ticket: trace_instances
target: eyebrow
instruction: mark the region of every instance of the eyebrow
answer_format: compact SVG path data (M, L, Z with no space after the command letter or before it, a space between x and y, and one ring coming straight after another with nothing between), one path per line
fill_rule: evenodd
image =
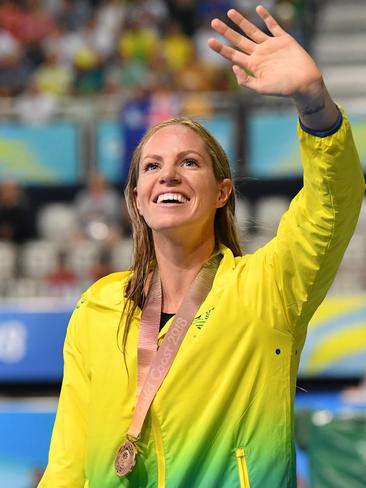
M179 158L183 157L189 154L193 154L197 155L201 158L204 159L204 157L199 152L192 150L186 150L178 153L177 156ZM162 156L161 156L157 154L148 154L142 158L142 162L143 161L148 158L157 160L161 160L163 159Z

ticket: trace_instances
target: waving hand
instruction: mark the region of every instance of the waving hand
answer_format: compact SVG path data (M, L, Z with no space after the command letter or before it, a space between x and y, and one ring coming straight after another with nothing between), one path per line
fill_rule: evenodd
M219 54L232 62L235 75L239 84L249 88L261 94L293 97L299 109L300 117L304 118L327 109L321 114L321 120L317 120L320 126L331 124L337 117L337 111L325 88L320 70L309 54L298 44L296 40L280 27L276 21L263 6L257 6L256 11L263 20L272 35L268 35L249 21L234 9L228 10L228 17L246 34L243 35L235 31L219 19L214 19L211 24L212 28L226 39L233 47L227 45L217 39L211 38L208 43L211 48Z

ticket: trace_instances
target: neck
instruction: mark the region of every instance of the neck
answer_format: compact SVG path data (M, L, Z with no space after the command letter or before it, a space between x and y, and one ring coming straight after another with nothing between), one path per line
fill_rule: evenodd
M214 232L208 237L203 239L201 234L200 239L185 241L182 239L178 241L173 240L162 235L154 235L154 241L155 251L162 287L162 311L168 313L176 313L176 312L188 291L189 287L204 264L209 258L214 250L215 244Z

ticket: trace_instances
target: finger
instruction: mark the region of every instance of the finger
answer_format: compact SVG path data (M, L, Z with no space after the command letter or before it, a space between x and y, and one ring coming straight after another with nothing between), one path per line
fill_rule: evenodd
M247 72L236 65L233 66L233 71L239 85L245 87L255 90L255 85L256 81L255 77L251 75Z
M243 67L247 66L249 56L232 48L232 47L226 45L217 39L213 38L209 38L208 43L209 47L219 54L224 57L230 61Z
M238 84L242 86L245 86L247 82L249 77L247 73L238 66L236 65L235 64L232 68L237 80Z
M275 36L279 36L287 33L282 29L278 23L271 15L267 9L261 5L259 5L256 9L258 15L262 18L270 32Z
M211 23L212 28L218 33L224 37L232 44L241 50L246 53L252 53L255 47L255 43L242 35L236 32L225 24L225 23L218 19L214 19Z
M242 15L234 9L230 9L227 14L230 19L251 39L257 43L264 42L270 36L268 36L256 26L249 21Z

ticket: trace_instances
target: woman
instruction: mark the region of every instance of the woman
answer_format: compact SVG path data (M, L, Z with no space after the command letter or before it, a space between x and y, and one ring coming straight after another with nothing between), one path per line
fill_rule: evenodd
M364 192L364 179L347 120L330 98L316 64L291 36L284 32L263 6L256 9L274 37L268 36L232 9L227 14L248 36L239 35L216 18L211 26L235 46L231 48L212 38L210 47L231 61L238 83L261 93L293 97L300 116L299 134L304 171L304 186L282 218L276 238L252 255L241 256L233 220L234 200L227 158L213 138L196 123L185 119L169 121L149 130L135 152L129 177L128 198L133 221L135 245L133 271L109 275L92 286L81 299L71 319L66 338L64 380L51 444L49 463L39 487L166 487L173 488L292 487L296 485L293 437L293 405L297 369L308 322L330 286L354 228Z

